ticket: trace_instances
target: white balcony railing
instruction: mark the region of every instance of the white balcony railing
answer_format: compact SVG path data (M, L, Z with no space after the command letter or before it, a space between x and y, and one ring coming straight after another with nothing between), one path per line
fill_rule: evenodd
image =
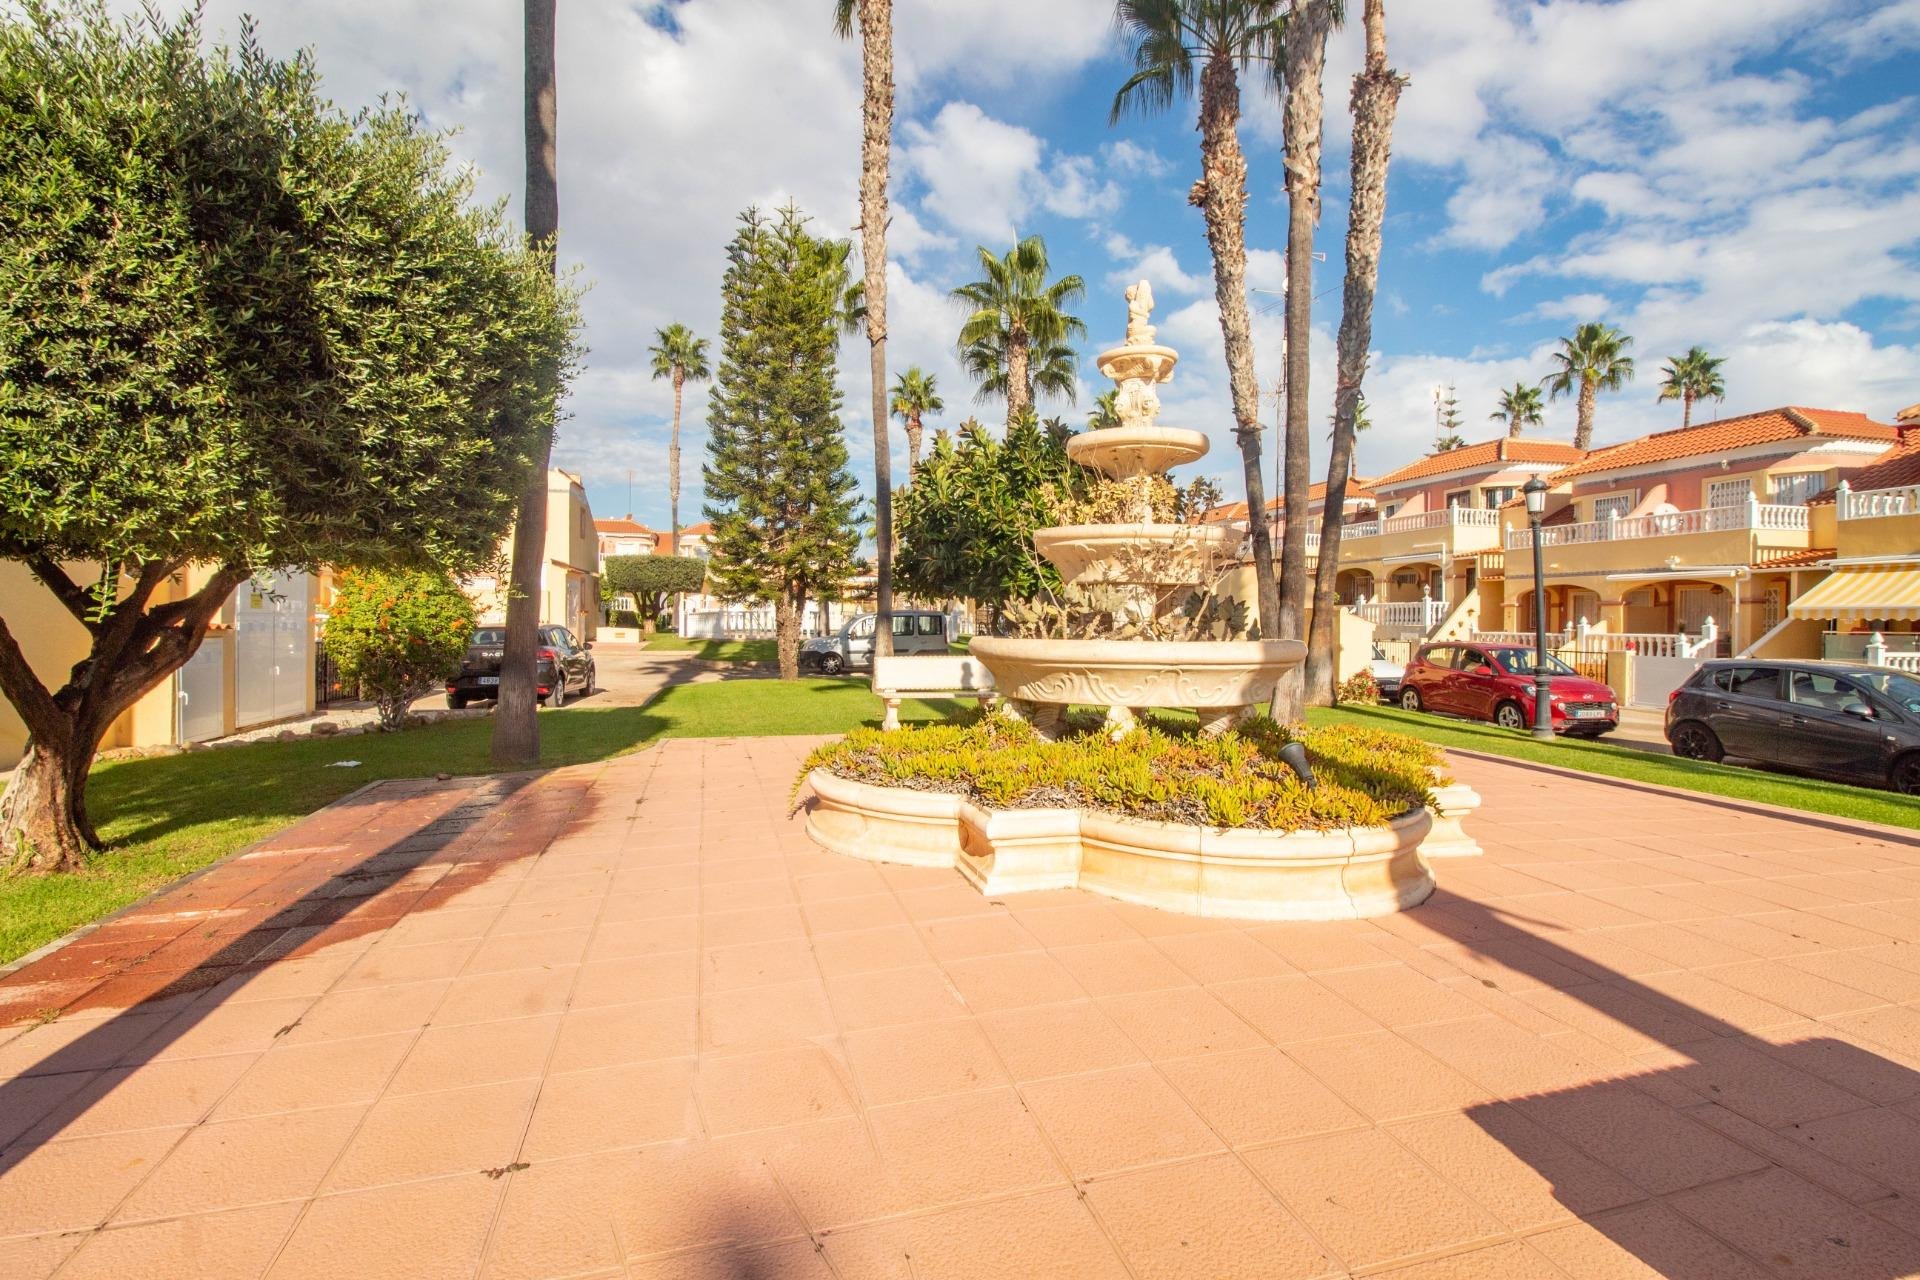
M1834 491L1840 520L1849 520L1911 515L1920 514L1920 485L1864 490L1854 490L1843 480Z
M1438 510L1403 516L1396 516L1345 526L1343 540L1367 538L1395 533L1448 528L1497 528L1499 524L1498 510L1455 506Z
M1356 615L1379 626L1394 628L1416 628L1424 632L1430 630L1448 615L1450 607L1444 599L1428 598L1422 600L1398 602L1369 601L1352 606Z
M1802 505L1765 504L1754 502L1739 505L1669 512L1545 527L1541 529L1542 545L1548 547L1739 530L1805 531L1809 527L1807 508ZM1507 550L1526 550L1532 546L1531 528L1523 527L1508 531L1504 542Z

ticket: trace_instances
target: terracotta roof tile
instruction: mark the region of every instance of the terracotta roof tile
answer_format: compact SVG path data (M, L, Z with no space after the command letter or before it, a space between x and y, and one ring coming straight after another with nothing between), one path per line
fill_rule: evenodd
M1881 455L1866 466L1845 472L1843 477L1850 488L1855 491L1894 488L1920 484L1920 433L1909 430L1904 435L1901 444ZM1830 504L1836 500L1835 490L1828 490L1810 500L1809 504Z
M1498 469L1501 463L1573 463L1583 457L1583 452L1568 442L1502 436L1452 450L1420 458L1414 462L1374 479L1372 483L1375 492L1431 476L1479 467Z
M1891 441L1898 439L1896 427L1870 420L1862 413L1788 406L1649 435L1598 449L1556 474L1554 480L1663 462L1711 455L1753 445L1814 436Z
M684 538L690 536L700 537L712 535L713 527L710 522L702 522L691 526L683 526L680 531L680 536Z
M639 535L658 536L652 529L627 518L613 518L595 519L594 524L596 531L602 534L623 535Z
M1761 561L1756 561L1752 567L1757 569L1803 567L1814 565L1833 558L1836 554L1835 548L1814 548L1787 553Z
M1245 500L1209 509L1202 517L1202 523L1214 523L1224 521L1246 519L1247 505ZM1346 492L1346 502L1372 502L1376 498L1369 480L1356 479L1349 482ZM1325 482L1315 482L1309 487L1309 503L1323 503L1326 486ZM1284 499L1276 496L1267 502L1266 509L1271 514L1283 509Z

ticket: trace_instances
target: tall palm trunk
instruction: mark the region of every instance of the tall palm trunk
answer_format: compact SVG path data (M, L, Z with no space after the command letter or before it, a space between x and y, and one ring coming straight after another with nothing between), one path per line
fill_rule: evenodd
M1695 395L1690 391L1683 390L1682 394L1683 412L1683 430L1690 427L1691 406Z
M1203 171L1189 192L1189 203L1202 210L1214 267L1215 285L1229 375L1236 436L1243 462L1251 545L1262 635L1269 638L1281 634L1275 623L1280 615L1261 464L1262 431L1245 281L1246 162L1237 138L1240 98L1235 62L1229 53L1211 57L1202 71L1199 120Z
M859 0L864 95L861 180L861 234L874 439L876 541L876 612L875 655L882 656L892 653L892 553L890 419L886 372L886 235L893 87L891 20L892 0Z
M684 367L676 364L673 369L672 379L674 403L669 456L670 538L670 554L677 556L679 530L678 507L681 485L680 429L685 377Z
M527 768L539 761L536 670L548 501L547 473L551 447L551 430L541 434L516 517L500 681L490 747L491 760L496 766ZM557 157L557 88L555 54L555 0L524 0L524 122L526 165L526 234L553 267L556 259L558 223Z
M1338 337L1335 419L1328 467L1305 679L1307 701L1314 705L1330 705L1338 678L1336 609L1335 600L1346 488L1351 475L1358 406L1371 338L1371 316L1377 284L1392 130L1399 96L1407 81L1387 67L1384 24L1384 0L1365 0L1367 55L1364 69L1354 77L1351 104L1354 123L1342 322ZM1509 434L1518 435L1517 414Z
M1522 433L1522 427L1521 416L1517 410L1509 417L1509 438L1518 438Z
M1318 217L1325 47L1332 16L1329 0L1297 0L1284 34L1286 97L1284 120L1286 184L1289 200L1286 303L1285 507L1276 628L1269 634L1283 638L1298 637L1309 592L1305 565L1311 436L1308 412L1313 233ZM1298 666L1286 673L1276 687L1272 711L1283 724L1300 720L1304 712L1304 674Z
M1577 404L1577 424L1574 444L1577 449L1585 450L1589 448L1593 431L1596 399L1595 383L1590 379L1583 379L1578 393Z
M922 415L917 411L909 414L906 419L905 426L910 452L910 478L917 469L922 443Z
M1030 379L1030 339L1024 329L1016 325L1009 332L1007 359L1007 424L1009 428L1033 407L1033 390Z

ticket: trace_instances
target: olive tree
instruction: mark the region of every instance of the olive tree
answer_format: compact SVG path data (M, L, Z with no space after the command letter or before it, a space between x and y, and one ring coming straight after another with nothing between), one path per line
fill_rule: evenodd
M0 601L0 687L28 727L28 749L0 806L0 861L14 868L71 869L99 842L84 805L92 754L113 720L191 658L232 590L260 568L472 566L496 550L535 452L552 433L554 394L574 366L575 303L494 207L479 207L440 139L396 106L344 115L324 99L310 59L271 59L245 30L235 48L205 51L196 17L114 19L97 0L25 0L0 23L0 393L0 555L20 562L87 631L91 651L60 680L34 672L15 637L26 601Z

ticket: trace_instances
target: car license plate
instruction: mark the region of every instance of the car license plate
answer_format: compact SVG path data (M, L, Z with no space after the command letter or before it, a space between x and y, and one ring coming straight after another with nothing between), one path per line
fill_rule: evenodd
M496 674L495 676L482 676L478 677L478 683L483 686L497 686L501 680Z
M1588 719L1604 718L1606 714L1604 709L1596 708L1583 708L1573 710L1571 715L1575 718Z

